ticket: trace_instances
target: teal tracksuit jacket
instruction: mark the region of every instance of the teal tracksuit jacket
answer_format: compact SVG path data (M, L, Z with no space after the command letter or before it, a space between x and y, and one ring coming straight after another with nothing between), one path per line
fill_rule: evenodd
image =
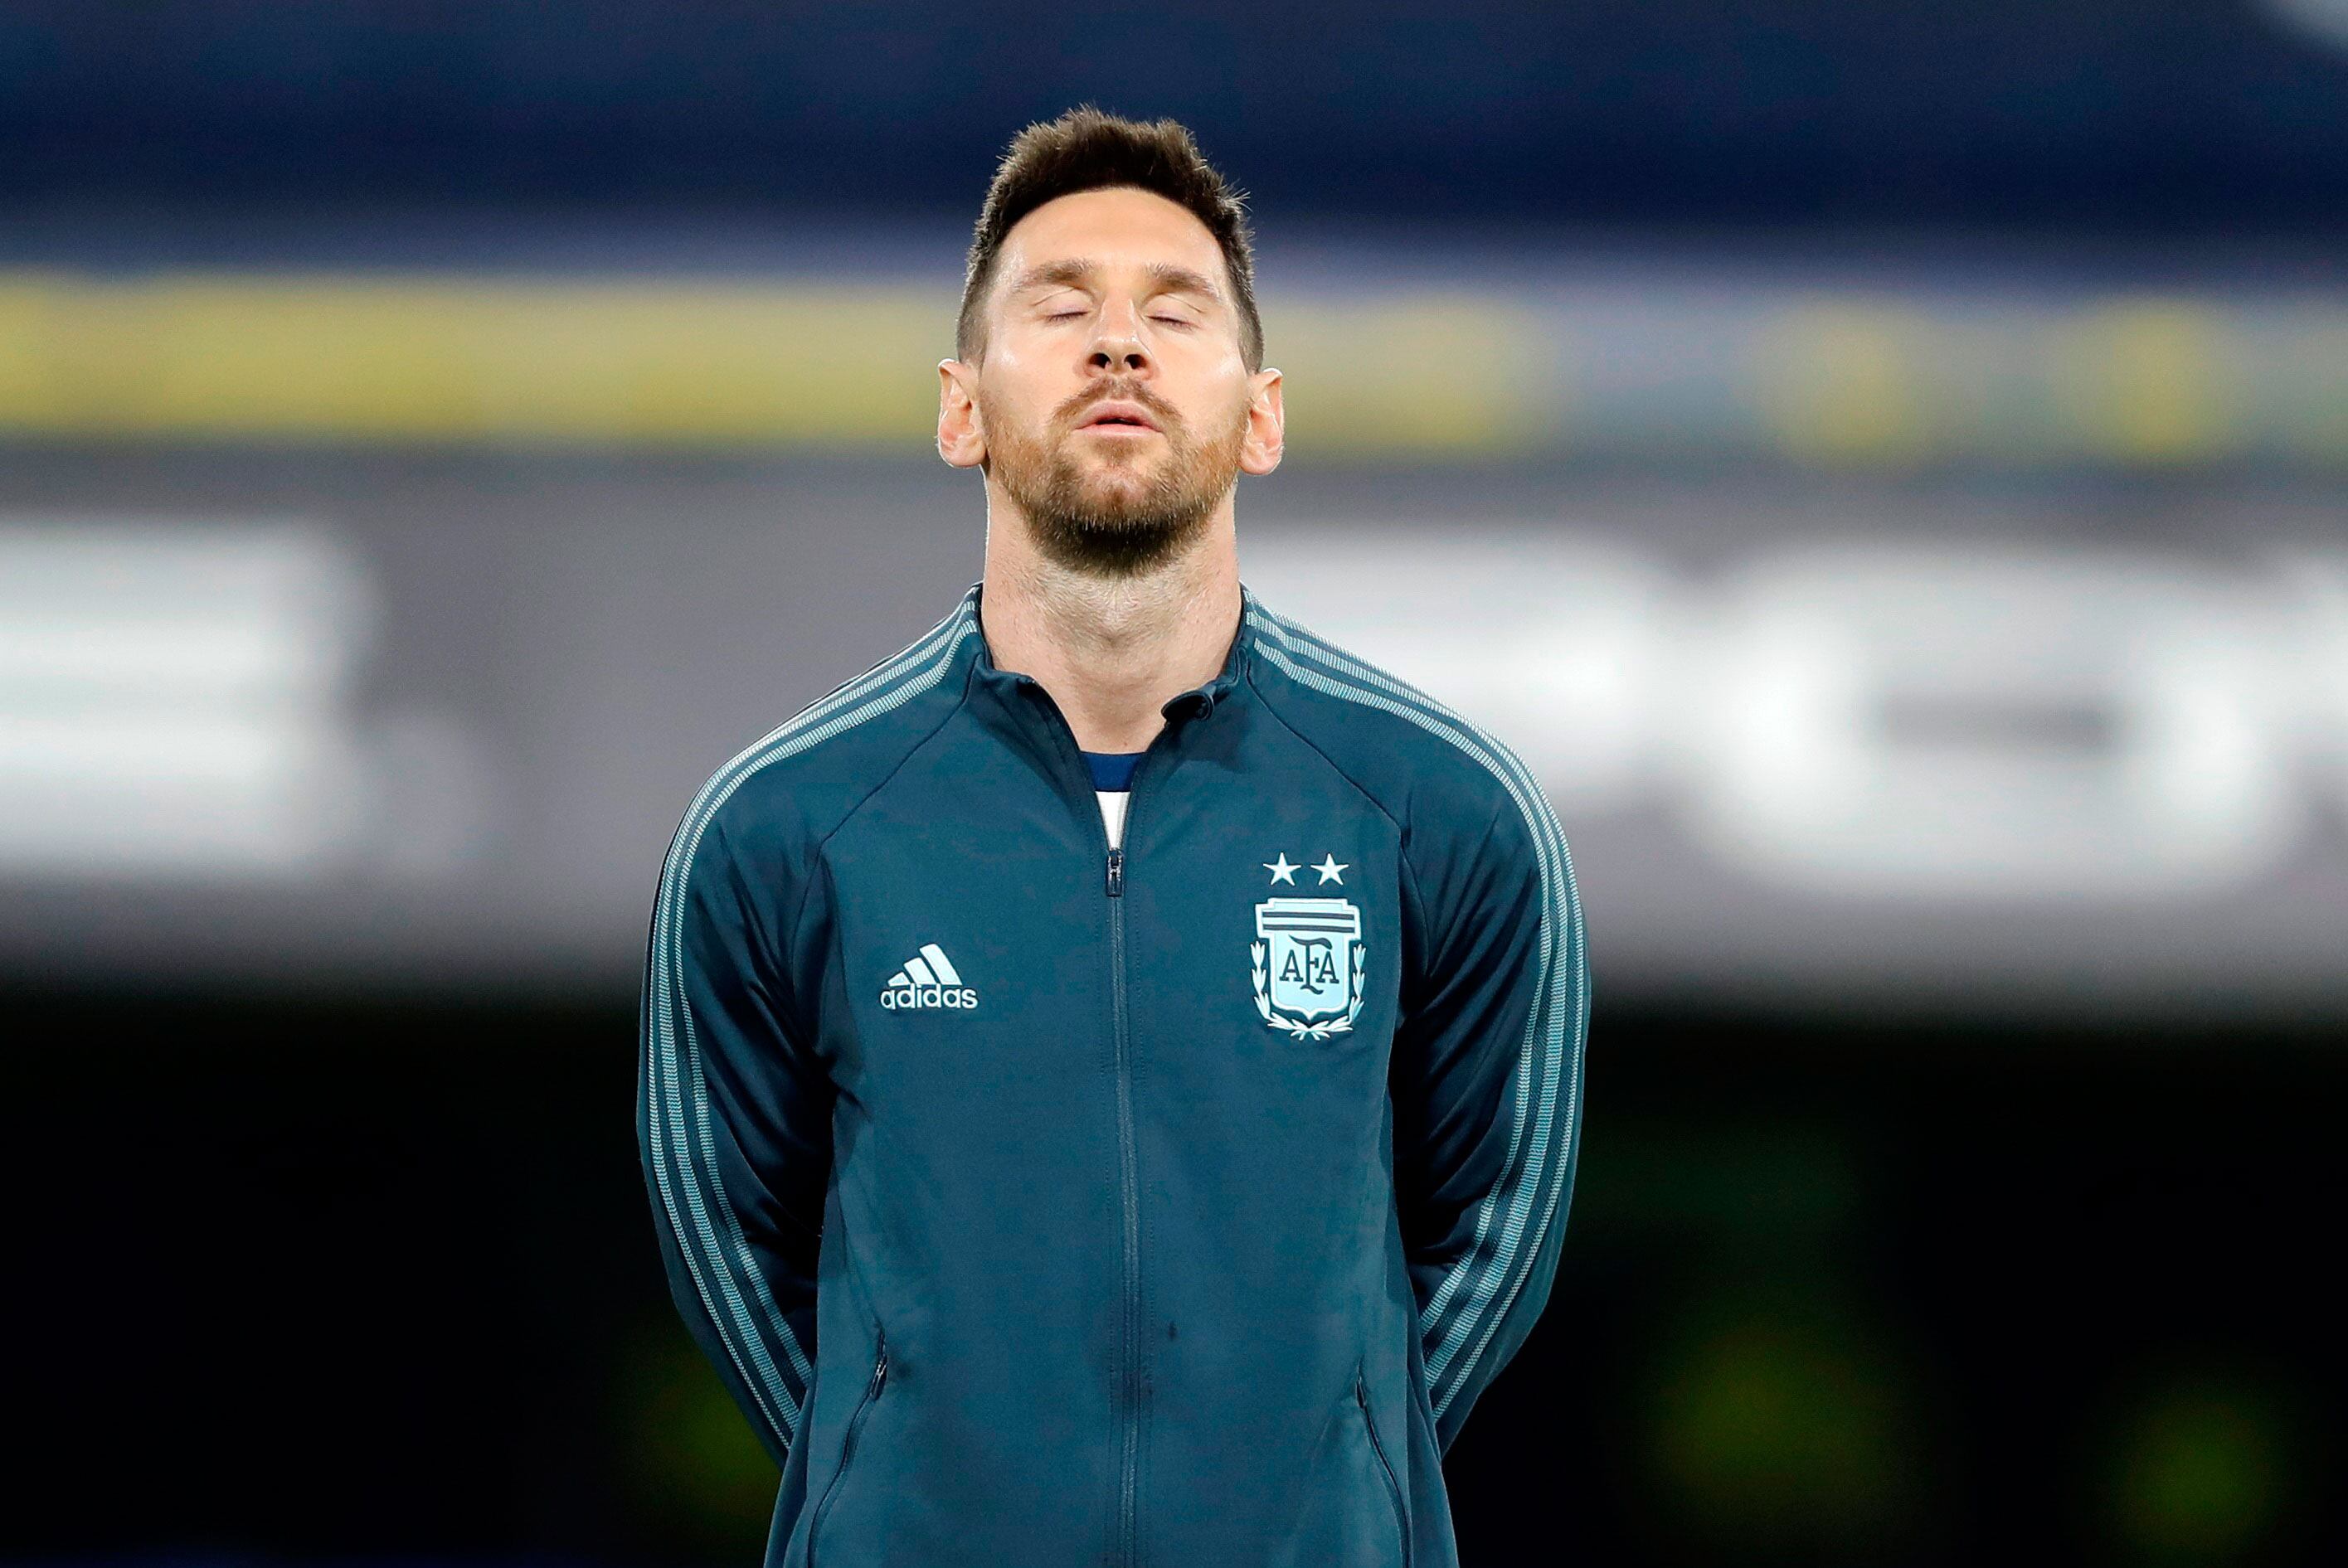
M1440 1462L1479 1393L1515 1353L1550 1290L1575 1173L1589 990L1582 919L1566 845L1539 784L1509 747L1416 690L1263 605L1251 588L1221 672L1173 700L1132 781L1121 845L1112 850L1077 741L1040 682L994 666L983 631L983 582L904 651L828 694L720 768L692 803L665 858L654 910L641 1021L639 1147L670 1286L686 1323L783 1471L765 1561L768 1568L1447 1566L1457 1559Z

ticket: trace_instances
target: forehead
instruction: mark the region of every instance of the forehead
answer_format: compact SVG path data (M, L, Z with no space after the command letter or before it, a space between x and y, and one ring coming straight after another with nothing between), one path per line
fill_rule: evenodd
M998 261L999 276L1013 280L1033 268L1072 258L1088 258L1112 270L1161 263L1188 268L1227 283L1220 245L1203 221L1181 205L1150 191L1126 186L1079 191L1050 200L1025 216L1006 232Z

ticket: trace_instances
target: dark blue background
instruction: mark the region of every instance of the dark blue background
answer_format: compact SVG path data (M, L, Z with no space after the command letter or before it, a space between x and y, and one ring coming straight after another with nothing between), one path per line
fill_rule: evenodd
M38 0L0 11L0 193L241 203L362 196L564 202L620 198L963 211L1017 126L1088 98L1119 113L1181 117L1269 212L1740 224L1818 221L2200 230L2336 228L2348 200L2348 44L2328 45L2250 0L1991 0L1965 5L1813 0L1601 0L1560 8L1399 0L1295 8L1210 0L1178 6L1000 7L916 0L883 6L573 0L497 5L322 0L298 6L197 0L110 5Z

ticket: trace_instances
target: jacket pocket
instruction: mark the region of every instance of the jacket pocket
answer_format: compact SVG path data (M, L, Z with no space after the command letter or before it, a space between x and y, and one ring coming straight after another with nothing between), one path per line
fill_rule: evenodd
M1411 1542L1406 1512L1402 1492L1379 1435L1367 1398L1364 1372L1357 1368L1355 1396L1371 1447L1385 1482L1396 1529L1402 1568L1409 1568L1411 1561Z
M839 1460L819 1502L809 1525L808 1568L814 1568L815 1557L825 1519L854 1458L860 1430L884 1384L889 1362L884 1335L876 1328L876 1358L873 1370L856 1409L852 1411L843 1440Z

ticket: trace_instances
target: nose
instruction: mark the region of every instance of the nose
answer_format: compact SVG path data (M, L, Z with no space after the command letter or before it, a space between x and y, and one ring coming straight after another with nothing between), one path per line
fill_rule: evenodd
M1087 359L1089 369L1117 374L1150 370L1151 359L1143 343L1139 325L1139 311L1136 302L1125 301L1116 307L1103 309L1097 319L1098 323Z

